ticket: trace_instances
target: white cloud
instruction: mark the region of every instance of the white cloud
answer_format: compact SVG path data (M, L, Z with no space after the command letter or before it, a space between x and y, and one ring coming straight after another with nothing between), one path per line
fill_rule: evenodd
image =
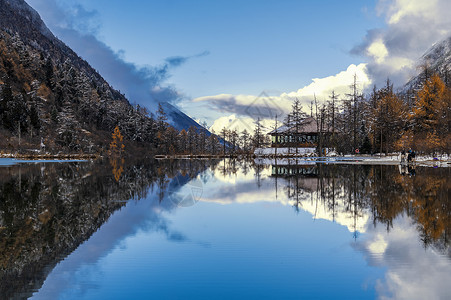
M434 18L438 13L439 5L439 1L435 0L430 0L426 1L422 0L397 0L393 1L381 0L378 5L379 12L385 13L388 24L392 25L401 22L403 18L407 18L412 16L430 19Z
M232 114L232 115L221 117L215 120L213 124L209 129L212 133L214 131L217 135L224 128L231 130L235 130L240 133L247 130L251 135L255 127L255 120L250 117L239 117L238 118L236 114ZM274 120L268 119L262 119L261 124L263 128L263 133L270 132L273 128L274 124Z
M342 98L345 97L345 94L350 92L350 86L353 82L355 74L356 75L357 85L361 91L368 87L371 83L366 72L366 64L362 64L356 65L352 64L344 71L342 71L335 75L322 78L314 78L312 83L307 86L302 88L295 92L288 93L284 93L279 97L284 98L288 98L291 100L297 97L304 103L304 109L308 106L313 99L315 95L319 101L328 100L333 90L337 94L341 94Z
M368 47L367 51L368 55L372 56L375 60L378 63L383 63L388 54L388 51L383 42L382 39L379 39L375 41Z
M210 108L222 112L231 113L231 115L221 117L215 120L211 128L218 132L223 128L252 131L254 127L254 122L259 117L262 121L262 125L269 131L274 125L274 120L276 113L280 123L290 110L294 99L299 99L306 113L310 115L310 106L315 96L320 104L328 100L333 90L343 98L345 94L350 92L350 86L354 80L354 74L356 77L358 88L362 91L372 84L367 74L365 64L356 65L352 64L344 71L342 71L335 75L322 78L314 78L310 84L296 91L285 93L273 97L263 94L259 96L222 94L197 98L191 101L196 102L204 102L209 104Z
M417 65L421 56L435 43L447 38L451 33L451 19L448 12L451 11L451 0L379 0L377 7L378 14L384 17L387 27L369 30L362 43L352 49L352 53L364 56L368 59L367 69L373 83L379 86L389 77L398 88L403 85L418 72Z

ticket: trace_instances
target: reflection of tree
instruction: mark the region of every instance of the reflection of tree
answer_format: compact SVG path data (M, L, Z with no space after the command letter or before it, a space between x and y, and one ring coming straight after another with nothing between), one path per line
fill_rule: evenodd
M220 172L220 174L224 177L232 175L236 175L239 171L245 175L248 173L251 166L255 169L257 175L262 171L263 166L259 166L255 165L252 161L245 158L243 159L237 159L232 157L230 158L224 158L220 161L219 161L217 165L212 165L210 170L214 171L217 167Z
M91 236L109 217L113 212L124 205L123 200L145 196L150 185L154 178L154 169L141 166L124 170L122 179L119 183L109 175L109 168L103 164L85 163L46 164L15 166L0 169L0 294L7 299L21 291L26 293L32 282L34 289L39 288L47 274L58 261L75 249L78 245Z
M261 181L262 181L261 176L262 171L263 171L265 166L264 165L256 164L254 167L254 175L256 179L257 187L260 188L262 184Z
M451 220L450 215L451 209L451 205L448 198L449 196L450 184L446 177L426 177L417 176L414 180L414 186L409 196L411 203L414 217L418 223L418 226L421 233L421 237L426 246L436 241L440 241L448 244L449 235L449 231L451 228Z
M157 173L158 177L157 178L158 196L160 204L163 200L165 195L165 192L167 188L169 183L169 179L168 179L165 171L164 168L160 167L157 169Z
M323 206L327 209L333 221L339 215L353 221L354 234L357 235L358 220L367 213L371 213L374 226L383 223L388 232L392 227L394 218L404 213L412 217L418 225L420 236L426 246L432 245L442 249L447 249L449 244L449 234L451 227L451 204L448 200L450 184L448 169L417 168L418 176L406 176L399 172L395 166L329 165L318 164L313 171L309 170L312 166L289 165L273 167L273 178L283 177L285 185L285 192L292 201L296 210L302 207L302 203L309 201L315 207ZM316 216L316 208L312 213Z
M122 157L125 147L123 141L123 137L120 131L118 126L116 126L112 135L112 141L110 144L109 155L109 159L110 163L113 168L112 172L114 177L117 182L119 182L121 175L124 170L124 158Z
M109 162L110 160L110 165L111 165L113 169L112 172L114 177L117 182L119 182L121 175L124 170L124 160L123 158L115 157L110 157Z
M402 178L397 177L399 174L391 168L383 166L374 166L371 170L369 178L369 185L367 189L367 193L370 199L374 225L378 223L385 224L388 232L392 227L394 218L404 211L407 203L405 190L411 183L405 182L407 186L403 186Z
M204 171L209 168L213 169L217 168L220 161L218 160L192 160L178 159L180 160L162 161L158 166L156 172L156 179L155 184L158 189L158 196L160 203L164 200L170 181L178 176L187 177L191 179L195 178Z

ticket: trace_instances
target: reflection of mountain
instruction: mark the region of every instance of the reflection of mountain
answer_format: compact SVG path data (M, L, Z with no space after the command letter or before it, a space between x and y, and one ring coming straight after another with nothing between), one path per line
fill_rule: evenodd
M18 165L0 168L0 295L6 299L18 296L27 297L40 288L48 274L59 261L63 259L93 235L112 215L117 209L123 209L128 199L140 199L146 197L150 187L155 186L162 189L159 193L163 198L168 183L178 174L197 174L208 166L207 162L188 163L183 161L174 163L169 166L161 163L126 165L118 183L114 178L109 164L82 162L77 163ZM120 228L116 228L111 236L125 235L130 234L129 230L134 230L133 224L123 224ZM157 229L167 232L168 238L181 235L170 233L161 220L155 220L158 224ZM156 203L160 209L168 210L173 208L173 204L166 201L160 204ZM114 246L115 241L109 241L107 247ZM102 239L113 239L110 236Z

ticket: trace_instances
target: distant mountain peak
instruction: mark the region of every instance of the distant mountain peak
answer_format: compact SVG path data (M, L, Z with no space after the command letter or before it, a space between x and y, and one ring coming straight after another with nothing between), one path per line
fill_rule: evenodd
M183 129L187 130L191 127L198 129L196 130L201 130L205 131L210 136L210 132L205 128L195 121L190 117L181 111L173 105L167 102L162 102L161 104L167 116L169 124L179 131Z
M451 61L451 36L446 39L434 44L421 58L422 62L428 63L433 70L437 70L439 72L444 72L445 68L450 69Z
M422 69L419 74L408 81L405 85L401 91L402 94L421 89L423 80L425 76L424 68L426 67L428 70L438 74L443 78L451 78L451 36L436 43L429 49L423 54L418 63L418 67Z

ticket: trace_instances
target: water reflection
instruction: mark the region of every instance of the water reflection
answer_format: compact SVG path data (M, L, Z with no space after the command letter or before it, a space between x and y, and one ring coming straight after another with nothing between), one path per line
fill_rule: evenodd
M399 216L406 215L415 222L419 236L425 248L431 246L443 253L448 253L451 224L451 204L449 200L450 181L450 168L438 168L416 167L417 176L405 176L413 173L414 169L399 173L398 166L384 165L373 166L369 165L351 165L304 163L299 165L288 163L266 165L230 160L221 162L216 168L215 177L230 183L210 192L203 200L220 203L274 201L292 205L296 211L302 210L310 212L315 219L326 219L347 226L354 236L366 231L370 221L375 226L383 226L387 232L393 228L393 221ZM248 186L254 183L260 193ZM263 185L263 182L270 180L270 184Z
M48 274L55 265L93 235L110 217L114 212L125 207L127 202L132 199L139 200L147 197L148 193L157 188L162 200L169 181L187 174L197 174L206 169L211 163L203 161L188 163L180 161L175 163L160 165L156 163L140 162L127 165L122 162L120 175L116 164L111 167L108 163L99 162L47 163L13 165L0 168L0 294L2 299L29 297L35 291L39 290ZM137 215L122 214L121 225L106 232L101 237L101 243L96 243L96 247L88 249L89 254L83 256L83 262L95 261L111 249L120 238L129 235L150 218L157 223L158 230L165 231L170 239L181 239L180 234L171 232L157 214L150 216L146 214L140 219ZM160 207L167 210L174 209L170 203L164 203ZM182 186L176 184L171 187L175 191Z
M341 240L364 258L367 266L386 268L385 274L372 280L357 298L375 298L369 291L373 290L379 298L414 299L429 295L439 299L451 292L447 284L451 278L449 235L451 227L451 209L449 201L450 175L449 168L431 168L419 167L414 170L403 170L395 166L344 165L275 163L271 165L260 164L253 161L225 159L220 161L196 160L179 160L167 162L79 162L59 164L23 164L0 168L0 295L6 299L15 297L24 298L34 295L35 299L65 298L96 298L89 291L102 290L102 284L88 278L99 269L97 265L116 250L135 252L129 241L146 232L157 232L168 241L182 244L177 249L191 249L194 244L211 250L197 250L213 260L221 269L233 268L234 264L220 264L225 252L214 252L220 242L231 237L218 220L210 220L208 227L196 226L194 219L186 220L179 213L188 211L197 219L202 220L215 213L225 214L223 207L231 207L235 223L243 222L244 226L266 228L264 239L277 241L298 231L300 240L287 242L304 247L305 232L314 231L320 224L305 223L305 216L309 213L314 220L324 220L345 228L349 235L340 235ZM303 222L303 227L288 225L287 214L282 212L269 229L255 214L253 219L249 219L249 214L241 216L247 207L273 219L277 206L282 206L286 212L294 211ZM234 239L242 240L239 254L249 238L260 245L259 234L247 235L249 228L241 227L241 233L233 232ZM276 253L287 253L283 246L266 251L261 246L255 251L277 262ZM324 241L319 249L303 250L309 252L323 252L336 237L322 230ZM286 296L306 296L285 286ZM206 281L215 270L203 265L206 271L201 280ZM302 278L302 265L297 265L297 258L291 264ZM180 272L183 264L168 270L172 275ZM159 244L149 245L147 241L141 239L138 244L158 248ZM262 209L259 203L271 204L271 210ZM335 270L332 266L328 272L347 272L346 268ZM146 270L146 274L155 274L164 270ZM155 258L145 258L166 260L163 252ZM157 298L167 296L154 291ZM193 294L193 298L203 298L198 294ZM275 294L269 294L265 297L274 298ZM146 289L146 284L136 288ZM96 274L101 278L107 274ZM279 231L273 228L285 228Z
M451 279L449 236L451 226L449 194L451 180L449 168L436 169L423 167L399 171L397 166L377 166L306 164L300 165L280 164L252 166L255 176L244 176L228 167L230 163L224 162L221 167L221 175L233 184L224 185L206 200L223 204L278 201L283 204L292 206L296 212L305 211L310 213L314 219L324 219L346 226L355 240L353 246L364 254L369 265L389 267L384 278L377 279L375 288L379 298L408 299L447 299L451 291L448 283ZM249 193L249 184L255 184L259 188ZM235 174L236 182L227 177L223 174ZM272 182L262 185L262 178L270 178ZM233 188L232 196L226 192ZM444 260L443 255L449 258Z
M392 230L394 220L399 216L407 215L415 222L420 238L425 248L431 246L443 253L448 253L451 224L451 204L449 200L449 192L451 183L449 167L437 169L424 167L417 168L418 176L404 176L413 173L413 169L400 173L397 166L341 165L272 165L272 176L279 185L283 185L287 197L292 200L295 209L309 210L313 202L315 206L314 217L318 215L318 208L328 215L323 217L343 224L344 221L338 221L337 218L345 218L353 222L346 225L355 232L364 232L366 223L370 218L374 226L383 226L388 231Z

